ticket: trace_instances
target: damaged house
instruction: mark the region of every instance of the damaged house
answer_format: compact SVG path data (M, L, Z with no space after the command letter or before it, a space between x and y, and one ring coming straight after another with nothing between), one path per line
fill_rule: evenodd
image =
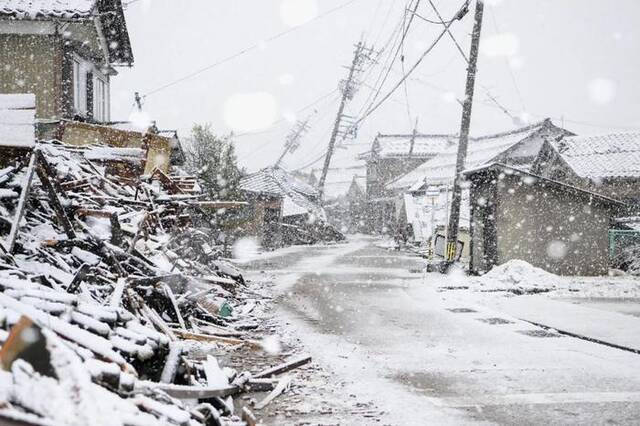
M141 128L133 130L111 126L110 105L110 79L117 75L116 67L133 65L133 55L121 1L89 0L48 0L44 1L0 0L0 63L4 66L0 78L0 94L35 94L36 139L44 140L54 139L73 145L103 144L119 148L135 148L144 150L146 160L142 171L148 174L156 167L167 173L172 151L172 139Z
M267 247L276 247L280 245L311 243L319 240L344 238L335 229L326 222L326 214L321 205L317 189L302 181L280 167L268 167L242 178L240 187L250 205L251 212L243 228L245 233L258 237L263 245Z
M16 0L0 0L0 62L5 67L0 75L0 93L32 93L36 96L39 137L52 134L60 120L78 120L105 123L110 121L110 78L117 75L116 66L132 66L133 56L121 1L87 0L32 1Z

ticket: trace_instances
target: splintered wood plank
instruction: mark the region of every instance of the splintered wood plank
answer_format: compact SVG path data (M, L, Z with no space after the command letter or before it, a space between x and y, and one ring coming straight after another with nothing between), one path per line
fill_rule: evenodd
M273 367L257 374L252 376L255 378L266 378L270 377L287 372L311 362L312 357L308 355L302 355L304 356L297 357L279 365Z
M291 377L285 375L278 383L271 393L261 401L255 405L255 408L259 410L265 407L278 396L284 392L288 389L291 383Z

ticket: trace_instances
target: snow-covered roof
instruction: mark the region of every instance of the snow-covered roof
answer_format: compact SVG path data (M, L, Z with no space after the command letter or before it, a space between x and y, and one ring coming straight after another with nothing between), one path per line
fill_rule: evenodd
M85 17L91 15L96 6L97 0L0 0L0 14L11 15L20 18L29 18L33 19L43 17L74 18Z
M401 158L409 156L416 158L429 158L437 154L444 152L447 148L456 143L457 137L453 135L421 134L378 134L374 141L370 152L363 155L374 154L379 158Z
M21 147L33 147L35 144L35 95L31 94L0 94L0 146Z
M73 0L0 0L0 18L5 17L21 20L47 20L60 19L76 21L91 18L100 18L96 21L101 27L100 33L104 37L107 51L105 52L111 65L131 65L134 60L122 5L121 1Z
M600 135L567 137L552 143L561 156L578 176L591 179L599 179L619 177L640 177L640 131L631 133L616 133Z
M532 125L511 131L478 137L470 137L469 142L465 168L472 168L484 164L500 154L541 129L549 121L545 120ZM419 182L427 182L431 185L452 182L455 176L455 169L457 157L457 141L448 146L443 152L428 160L417 168L386 185L388 189L401 189L410 188Z
M619 200L582 188L563 182L541 176L519 168L497 162L490 162L474 168L465 170L463 174L469 177L488 171L497 170L509 175L522 175L534 178L526 183L531 184L541 182L544 184L550 184L560 188L566 189L575 193L584 195L592 199L597 199L606 203L619 206L623 206L626 204Z
M268 167L257 172L248 175L241 180L240 185L241 189L245 191L257 193L265 193L283 198L283 216L288 216L311 213L324 217L322 209L316 201L319 194L317 190L294 176L285 170L279 167Z

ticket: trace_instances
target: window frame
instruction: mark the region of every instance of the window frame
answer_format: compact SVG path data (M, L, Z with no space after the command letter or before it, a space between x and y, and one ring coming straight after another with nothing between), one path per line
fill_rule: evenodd
M86 88L87 80L87 74L91 65L87 66L88 62L75 53L72 57L72 72L73 94L73 105L74 113L83 116L88 116L87 101L87 92Z
M109 80L107 76L97 70L94 70L93 77L93 116L96 121L101 122L108 122L110 119L110 111L109 98L110 93Z

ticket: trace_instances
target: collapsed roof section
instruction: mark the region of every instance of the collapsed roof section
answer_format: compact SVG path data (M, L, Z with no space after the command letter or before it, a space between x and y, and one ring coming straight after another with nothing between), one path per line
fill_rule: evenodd
M247 192L260 193L278 197L283 199L282 213L283 217L311 214L323 219L325 218L325 214L318 200L319 194L315 188L300 180L285 170L279 167L268 167L257 172L248 175L242 179L240 185L242 190Z

